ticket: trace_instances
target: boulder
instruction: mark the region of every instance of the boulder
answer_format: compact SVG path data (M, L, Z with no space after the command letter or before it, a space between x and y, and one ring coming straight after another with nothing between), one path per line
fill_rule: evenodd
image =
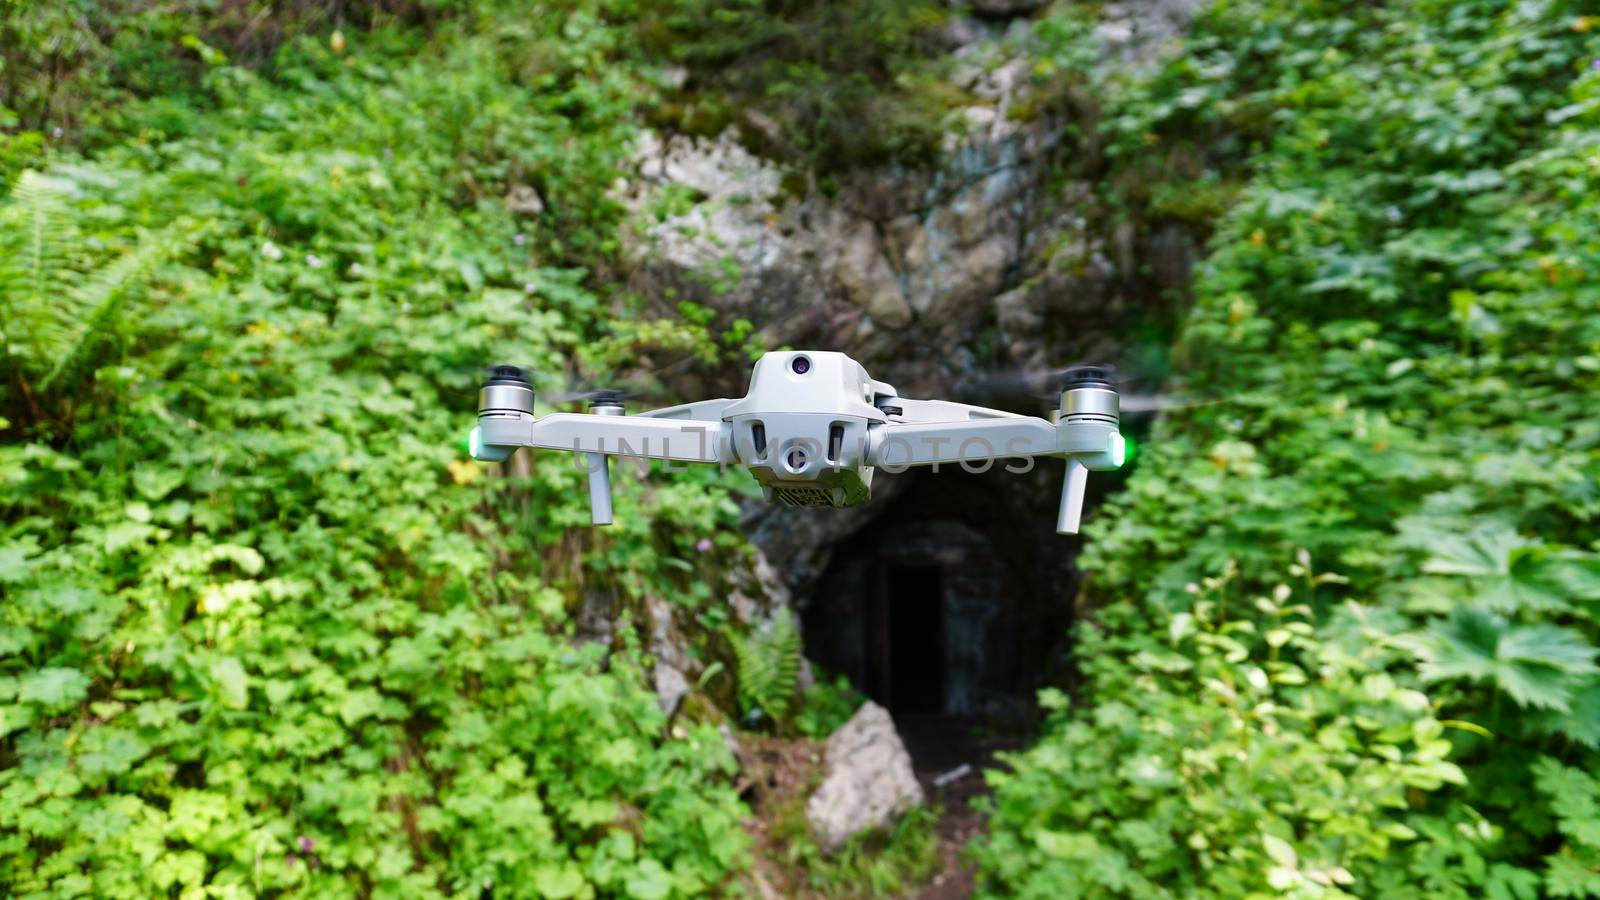
M660 708L668 715L675 713L690 688L686 672L691 669L692 661L685 649L683 636L674 625L672 605L653 596L645 596L645 607L650 619L649 650L655 658L652 680Z
M676 666L658 661L652 673L652 681L657 697L658 705L663 712L669 715L673 714L689 691L690 687L686 677Z
M530 185L518 183L511 186L504 200L506 208L511 212L529 215L535 215L542 214L545 210L545 205L537 190Z
M839 848L852 836L863 830L885 826L895 817L924 802L924 795L912 769L911 759L899 737L888 711L868 700L848 722L827 739L824 781L807 803L807 818L822 847L830 852Z

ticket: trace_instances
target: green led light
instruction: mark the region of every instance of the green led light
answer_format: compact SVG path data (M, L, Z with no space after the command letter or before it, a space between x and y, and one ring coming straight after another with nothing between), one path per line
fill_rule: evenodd
M1127 443L1123 435L1117 432L1112 432L1108 440L1108 453L1114 466L1119 467L1123 465L1127 456Z
M470 456L477 460L481 449L481 434L479 426L474 426L469 432L467 436L467 451Z

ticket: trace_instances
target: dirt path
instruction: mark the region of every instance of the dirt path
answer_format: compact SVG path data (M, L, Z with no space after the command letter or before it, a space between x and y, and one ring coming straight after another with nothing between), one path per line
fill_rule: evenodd
M974 802L990 794L981 774L984 769L996 766L995 753L1022 747L1027 742L1022 736L983 736L969 723L944 717L901 717L896 725L914 760L915 769L930 802L943 807L937 827L942 868L911 895L919 900L963 900L973 895L975 871L963 855L968 844L984 830L985 814L974 806Z
M962 900L971 896L974 888L974 868L962 856L969 842L983 831L985 818L983 813L972 806L971 801L988 793L978 768L940 789L932 786L933 774L919 775L931 801L942 804L943 808L937 829L942 867L915 895L920 900Z

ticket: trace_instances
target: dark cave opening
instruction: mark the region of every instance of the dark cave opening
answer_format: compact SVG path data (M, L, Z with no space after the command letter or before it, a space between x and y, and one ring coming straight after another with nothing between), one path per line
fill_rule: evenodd
M1022 475L1000 470L972 474L955 467L896 475L907 481L873 504L879 507L865 523L835 543L827 563L801 607L807 657L827 672L844 674L861 691L891 711L919 767L932 768L976 760L988 746L1018 744L1031 734L1038 717L1035 694L1043 685L1071 683L1070 635L1078 576L1074 563L1080 540L1054 534L1054 509L1062 472L1060 462L1051 460Z
M941 714L945 706L943 633L945 617L943 571L940 566L921 563L889 565L883 572L886 581L873 608L868 610L866 624L869 679L882 701L892 713Z

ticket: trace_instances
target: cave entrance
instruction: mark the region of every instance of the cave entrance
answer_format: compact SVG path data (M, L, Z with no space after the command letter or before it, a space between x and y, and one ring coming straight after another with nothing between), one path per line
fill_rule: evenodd
M882 589L878 591L867 629L873 698L895 714L939 714L945 711L944 613L945 607L943 570L935 564L891 564L884 567Z
M1053 533L1061 468L1046 460L1032 473L909 472L895 477L907 480L874 503L874 515L834 541L826 562L800 603L807 657L829 674L844 674L856 688L890 710L920 768L976 759L972 735L1026 737L1037 721L1036 689L1070 680L1071 601L1077 589L1076 543Z

